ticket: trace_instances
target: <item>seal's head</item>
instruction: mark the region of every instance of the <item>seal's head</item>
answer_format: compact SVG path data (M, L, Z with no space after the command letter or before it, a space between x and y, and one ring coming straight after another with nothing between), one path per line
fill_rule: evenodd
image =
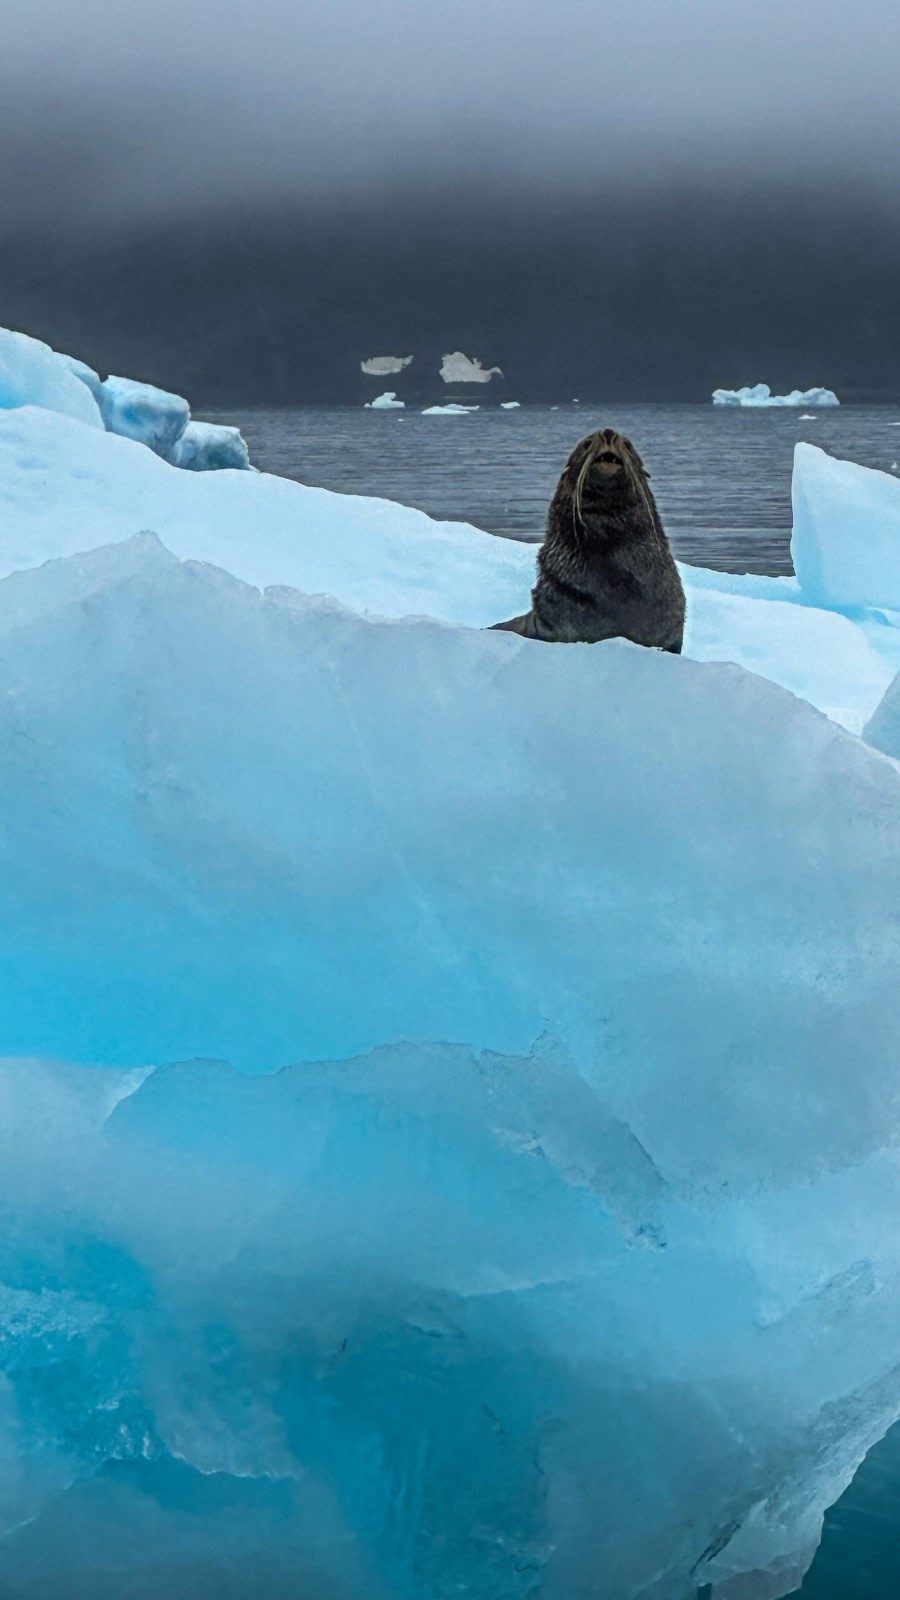
M563 484L571 491L573 515L577 524L583 524L590 513L601 513L613 497L630 502L647 499L646 486L648 475L637 452L629 439L608 427L581 440L572 453L563 474Z

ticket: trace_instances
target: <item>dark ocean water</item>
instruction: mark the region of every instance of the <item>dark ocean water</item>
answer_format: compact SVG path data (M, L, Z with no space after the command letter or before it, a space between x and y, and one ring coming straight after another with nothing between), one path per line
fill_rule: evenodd
M521 540L539 541L549 500L569 450L583 434L601 426L614 425L630 435L647 464L663 519L677 554L689 562L728 570L789 573L790 479L794 443L802 438L835 454L889 471L900 455L900 407L849 406L816 412L809 422L796 410L737 410L694 405L573 405L504 411L483 401L479 411L466 415L423 416L419 411L381 412L358 408L220 413L216 419L238 424L247 438L254 463L262 469L338 491L381 496L418 507L439 518L472 522L488 531Z
M217 414L215 419L240 425L259 468L342 492L382 496L416 506L439 518L468 521L500 536L539 541L547 504L569 450L581 435L601 426L613 425L629 433L648 466L663 519L677 554L689 562L727 570L790 573L791 472L794 443L805 439L839 456L887 471L900 461L900 407L845 407L817 412L811 421L795 410L738 410L676 405L569 405L556 410L536 406L506 413L485 403L471 415L426 417L416 412L374 412L361 409L253 411ZM869 1455L845 1495L828 1514L822 1544L800 1592L803 1600L900 1600L900 1424Z

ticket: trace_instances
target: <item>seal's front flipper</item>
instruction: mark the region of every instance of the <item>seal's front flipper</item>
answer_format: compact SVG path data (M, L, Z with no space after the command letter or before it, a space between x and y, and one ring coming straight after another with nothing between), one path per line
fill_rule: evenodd
M510 631L529 638L536 638L536 632L533 611L523 615L491 626L490 631Z

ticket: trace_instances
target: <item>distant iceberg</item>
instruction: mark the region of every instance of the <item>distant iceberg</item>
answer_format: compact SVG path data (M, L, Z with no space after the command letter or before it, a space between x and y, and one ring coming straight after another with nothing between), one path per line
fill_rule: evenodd
M460 351L444 354L439 374L445 383L489 383L494 375L503 375L500 367L485 368L479 358L470 358Z
M405 409L405 402L397 399L396 391L387 391L376 397L373 401L365 403L365 409Z
M773 395L768 385L761 383L751 387L747 386L737 390L717 389L712 394L712 404L719 406L744 407L796 407L800 406L835 407L841 403L833 391L818 386L805 391L795 390L786 395Z
M520 402L513 400L514 401L501 402L500 407L502 409L516 409L520 408Z
M423 410L421 415L440 415L465 414L480 409L479 405L466 405L455 403L448 403L444 405L434 405Z
M385 376L398 374L411 364L414 359L412 355L403 357L387 355L389 356L373 356L360 362L361 370L368 375L379 376Z

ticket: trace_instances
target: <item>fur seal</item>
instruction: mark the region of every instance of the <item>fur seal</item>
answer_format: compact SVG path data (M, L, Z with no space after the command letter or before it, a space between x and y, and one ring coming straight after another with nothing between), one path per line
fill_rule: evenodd
M545 540L538 555L538 573L530 612L492 627L549 642L594 642L621 636L641 645L681 653L685 615L685 596L641 459L629 439L608 428L585 437L572 451L549 507Z

